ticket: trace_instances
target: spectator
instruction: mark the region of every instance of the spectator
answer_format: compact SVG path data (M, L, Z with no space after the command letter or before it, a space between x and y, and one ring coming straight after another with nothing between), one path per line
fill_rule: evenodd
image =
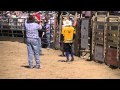
M36 59L36 64L35 68L39 69L40 67L39 51L39 41L38 30L42 28L39 24L35 23L35 21L34 17L30 15L27 20L27 22L25 22L26 34L26 41L28 53L28 58L29 68L33 68L33 59L32 54L34 51L35 61Z
M54 16L51 15L50 20L51 24L54 24Z
M15 12L14 14L13 12L12 17L12 18L16 18L17 17Z

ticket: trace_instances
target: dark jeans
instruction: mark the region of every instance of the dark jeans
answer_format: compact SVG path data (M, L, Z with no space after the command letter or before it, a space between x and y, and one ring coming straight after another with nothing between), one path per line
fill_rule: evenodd
M67 52L72 52L72 43L64 43L63 47L64 45L64 51Z
M51 34L50 33L46 33L47 41L47 48L50 48L50 36Z
M65 50L67 60L69 60L69 55L70 53L73 60L74 58L74 54L72 49L72 45L74 44L70 43L64 43L64 52Z

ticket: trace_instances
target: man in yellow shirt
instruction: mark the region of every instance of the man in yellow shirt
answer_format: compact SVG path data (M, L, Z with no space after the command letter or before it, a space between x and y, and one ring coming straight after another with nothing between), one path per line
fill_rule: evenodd
M67 60L65 61L68 62L69 60L69 54L71 54L71 61L74 61L74 54L72 50L72 47L73 41L75 37L75 31L73 26L72 28L72 22L70 20L66 20L64 24L64 27L63 27L61 36L63 40L64 44L64 52L65 50Z

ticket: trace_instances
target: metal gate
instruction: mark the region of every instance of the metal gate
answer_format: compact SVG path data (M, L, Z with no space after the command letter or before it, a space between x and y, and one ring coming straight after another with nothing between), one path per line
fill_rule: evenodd
M59 37L60 35L62 30L63 20L64 17L67 17L74 18L74 21L77 21L77 19L80 18L80 15L78 14L77 13L76 11L75 15L69 14L63 15L63 13L61 13L60 21L59 28ZM79 51L78 47L79 49L78 41L78 37L77 39L78 35L76 35L76 37L72 48L74 52L74 54L78 56L79 54L78 49ZM77 34L79 34L77 32L78 26L78 24L75 28ZM64 46L60 45L60 48L63 52L63 47ZM60 37L59 38L59 43L60 41ZM77 47L77 48L76 49L76 47Z
M57 28L56 27L56 16L54 16L54 19L50 19L50 36L51 34L50 39L51 48L56 48L54 47L55 43L54 45L55 40L54 40L56 32L55 34L55 32Z
M3 38L7 37L7 39L11 37L13 38L16 37L22 37L23 43L25 41L25 37L24 39L25 35L24 32L25 34L25 29L24 24L26 19L24 18L1 18L0 23L0 35L1 39L5 39Z
M85 59L90 60L90 53L91 45L90 47L91 43L91 27L90 29L91 25L91 22L90 24L91 19L89 18L81 18L81 27L80 40L80 57Z
M95 16L94 19L93 24L94 22L94 27L92 31L92 39L93 37L92 41L92 45L93 49L92 48L93 52L93 57L94 61L103 62L104 62L105 57L106 43L106 29L107 27L106 16Z
M80 43L81 37L80 39L81 26L81 21L82 20L78 19L75 29L76 33L75 35L74 48L74 53L75 55L80 57Z
M107 37L106 52L106 56L105 63L110 66L111 65L112 66L119 67L119 63L120 61L119 58L120 60L119 56L120 52L119 54L120 50L119 49L120 45L120 41L119 40L120 36L119 32L120 34L120 21L119 17L108 17L107 30Z
M60 41L60 30L62 30L58 28L60 28L58 24L57 15L55 16L54 29L54 47L55 49L59 49L60 47L59 43ZM61 22L60 21L60 23L61 23Z

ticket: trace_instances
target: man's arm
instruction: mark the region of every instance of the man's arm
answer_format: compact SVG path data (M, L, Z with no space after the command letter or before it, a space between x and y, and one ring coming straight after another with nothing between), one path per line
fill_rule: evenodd
M38 24L37 25L38 30L41 30L42 29L42 25Z
M35 20L37 21L41 21L36 17L35 15Z
M63 41L64 39L64 29L63 27L61 34L60 41Z
M76 33L74 28L73 37L73 41L75 38L75 33Z

